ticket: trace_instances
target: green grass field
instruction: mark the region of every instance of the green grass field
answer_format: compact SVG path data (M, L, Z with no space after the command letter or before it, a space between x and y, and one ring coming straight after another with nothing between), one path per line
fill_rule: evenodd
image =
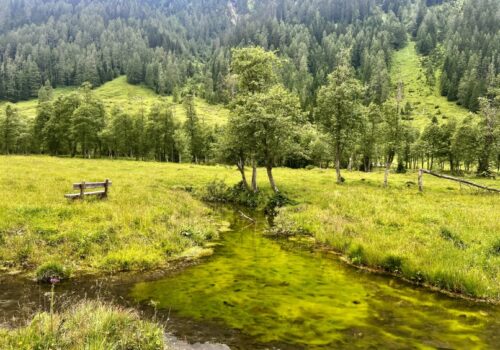
M148 269L158 267L179 256L208 254L206 241L217 236L218 219L213 212L186 192L185 188L201 188L216 178L232 185L239 181L238 172L230 167L101 160L64 159L44 157L0 157L0 258L7 270L33 271L43 263L57 261L77 273L81 270L107 270ZM348 257L352 262L396 272L407 278L477 297L500 300L500 224L498 217L500 202L498 195L482 193L449 181L425 177L425 193L418 193L415 173L391 175L389 189L382 188L383 174L379 172L370 173L344 172L347 184L335 185L334 170L304 170L276 169L276 180L281 189L298 204L280 210L276 223L281 230L306 232ZM72 182L102 180L109 177L113 182L110 200L68 203L62 196L70 191ZM271 193L263 171L259 171L260 186L265 193ZM498 187L497 180L476 180L492 187Z
M166 266L169 260L185 257L195 257L211 253L206 243L218 236L219 223L212 211L183 190L172 189L173 185L202 184L211 178L210 171L203 177L188 166L168 165L157 163L121 162L31 157L0 157L0 260L4 269L34 272L38 268L52 268L54 264L70 271L75 275L85 271L101 271L146 270ZM83 181L103 181L107 177L113 181L110 198L106 201L67 202L63 194L72 192L72 183Z
M172 96L161 97L148 88L140 85L132 85L127 83L125 75L120 77L101 86L95 89L95 93L98 98L102 99L106 107L108 114L114 106L119 106L131 114L139 113L140 109L144 108L147 114L151 105L157 101L162 100L172 102ZM195 102L196 109L201 121L205 122L210 125L223 124L227 121L230 112L221 105L213 105L209 104L202 99L196 97ZM32 100L19 102L15 104L21 116L28 118L34 118L36 114L37 100ZM181 121L184 121L186 117L184 107L180 104L176 104L174 109L176 117ZM54 90L54 97L69 93L76 88L58 88ZM6 102L0 100L0 115L4 115Z
M453 102L448 101L447 99L439 94L438 82L435 87L430 87L426 84L426 80L420 57L417 53L415 47L415 42L410 41L406 47L394 53L391 71L391 78L394 85L400 80L404 81L405 88L404 94L405 99L402 105L405 105L407 101L411 103L413 110L414 125L421 129L431 120L433 116L437 116L439 121L444 121L444 118L450 118L454 117L460 120L469 113L469 111ZM439 72L436 72L437 77L436 81L439 82Z

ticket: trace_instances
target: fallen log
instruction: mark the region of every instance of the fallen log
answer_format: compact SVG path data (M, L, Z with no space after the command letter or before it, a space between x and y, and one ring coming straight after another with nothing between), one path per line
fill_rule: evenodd
M436 177L445 179L461 183L478 188L488 191L499 193L500 193L500 190L498 189L493 188L481 185L467 180L461 179L446 175L438 174L428 170L422 169L420 169L418 173L418 179L419 191L423 193L423 174L428 174Z

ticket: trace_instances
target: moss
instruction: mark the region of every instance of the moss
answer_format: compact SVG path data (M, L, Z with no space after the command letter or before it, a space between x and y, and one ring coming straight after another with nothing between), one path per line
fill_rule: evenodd
M423 344L437 344L443 348L494 348L498 326L498 311L486 305L474 306L390 279L354 269L322 252L315 251L312 245L297 244L297 240L272 239L264 237L265 219L257 217L256 223L251 225L233 212L232 222L233 232L222 237L223 243L214 256L203 263L156 281L139 283L131 290L131 296L138 301L149 304L166 313L173 311L177 317L191 319L206 325L213 325L218 333L221 327L233 330L245 340L239 344L237 335L234 339L235 347L254 348L247 339L255 340L262 348L270 348L277 344L260 344L277 341L281 348L334 349L341 348L358 349L409 349L418 348ZM353 244L349 249L352 258L368 262L369 256L361 246ZM386 263L393 269L401 269L402 259L394 255ZM185 328L176 328L179 334L192 334L192 322ZM465 313L467 318L458 317Z

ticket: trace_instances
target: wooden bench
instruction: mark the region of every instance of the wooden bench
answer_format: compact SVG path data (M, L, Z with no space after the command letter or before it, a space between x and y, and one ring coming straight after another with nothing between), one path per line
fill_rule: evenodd
M69 199L80 199L84 200L86 196L97 196L102 199L107 197L109 188L113 183L107 179L103 182L87 182L83 181L82 183L77 183L73 184L73 189L81 191L79 193L71 194L66 194L65 197ZM99 187L104 187L104 190L91 192L85 192L86 188L87 189L101 188Z

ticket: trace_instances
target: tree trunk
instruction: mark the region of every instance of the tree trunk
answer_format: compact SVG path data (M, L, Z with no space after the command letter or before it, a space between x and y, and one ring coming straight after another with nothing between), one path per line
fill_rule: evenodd
M250 191L250 189L246 176L245 171L245 167L244 162L240 159L237 163L238 170L240 171L242 177L242 181L247 191Z
M269 180L271 187L276 194L279 193L279 190L276 185L274 180L272 170L272 166L269 165L266 167Z
M500 193L499 189L489 187L477 184L467 180L465 180L450 176L438 174L427 170L421 169L419 172L419 180L425 172L425 174L427 174L440 178L455 181L460 183L465 184L485 190ZM421 190L422 191L423 190L423 186L422 185Z
M352 171L353 163L353 157L351 157L353 156L349 157L348 170L350 172Z
M342 184L342 178L340 168L340 157L338 153L336 156L335 162L336 176L337 180L337 184Z
M384 187L388 187L388 180L391 164L391 162L387 161L386 163L384 177Z
M257 165L255 161L252 161L252 190L255 194L256 193L258 192L257 177Z

